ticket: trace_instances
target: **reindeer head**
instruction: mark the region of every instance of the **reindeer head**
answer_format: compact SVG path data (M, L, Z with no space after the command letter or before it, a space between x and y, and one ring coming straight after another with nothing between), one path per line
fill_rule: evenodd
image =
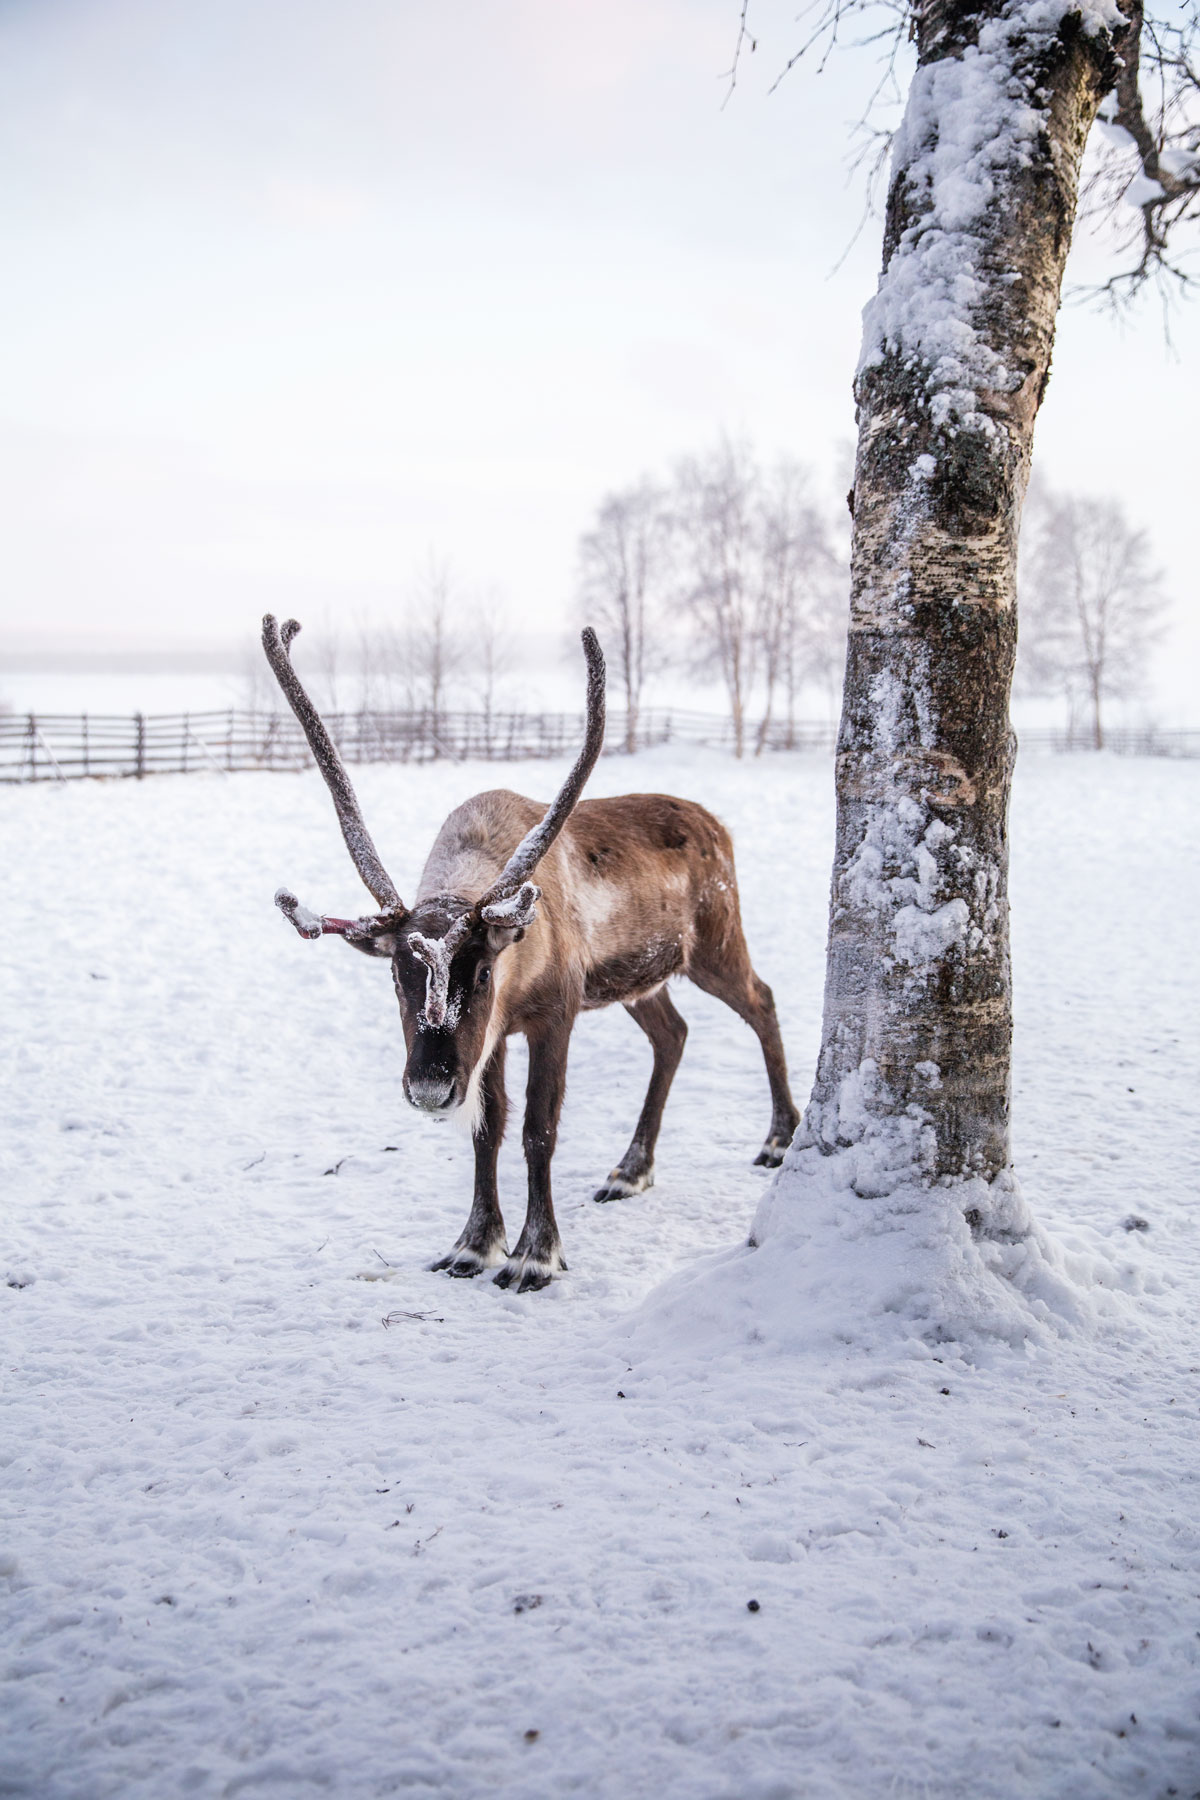
M566 822L599 755L604 733L604 662L596 636L589 627L582 635L588 671L586 739L578 760L546 814L514 850L496 882L476 900L445 894L424 900L414 911L405 908L378 856L340 757L294 670L287 648L301 626L290 620L281 629L269 614L262 625L266 656L303 729L332 796L348 851L363 881L381 909L378 914L350 921L311 913L286 888L276 892L276 903L303 938L338 935L367 955L390 957L407 1049L403 1088L411 1104L432 1113L447 1113L475 1100L479 1075L495 1040L493 1023L497 959L536 922L540 889L529 879Z

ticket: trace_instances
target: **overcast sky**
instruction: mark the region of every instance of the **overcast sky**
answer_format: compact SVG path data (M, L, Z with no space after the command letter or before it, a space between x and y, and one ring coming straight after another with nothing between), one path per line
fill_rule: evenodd
M0 7L0 209L7 271L0 293L0 453L6 520L0 548L0 651L56 642L95 646L221 644L248 638L266 607L305 618L386 616L431 550L449 559L465 584L501 589L520 618L559 632L571 597L576 542L603 492L729 431L811 462L832 489L854 423L850 390L863 306L876 282L881 227L873 220L847 253L863 201L845 159L873 74L861 54L767 87L798 42L793 6L755 0L760 47L723 110L739 0L336 0L5 0ZM1057 485L1120 497L1166 564L1180 622L1160 680L1165 710L1195 723L1189 676L1200 659L1192 581L1200 324L1194 309L1174 321L1175 361L1151 306L1127 328L1082 309L1065 310L1038 436L1038 463ZM1072 279L1101 267L1102 246L1079 242Z

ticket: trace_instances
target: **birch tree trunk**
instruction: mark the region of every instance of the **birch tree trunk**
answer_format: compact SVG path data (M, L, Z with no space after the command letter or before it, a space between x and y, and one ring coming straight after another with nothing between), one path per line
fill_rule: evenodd
M982 1236L1012 1234L1009 1121L1011 1014L1007 881L1007 813L1015 747L1007 710L1016 641L1016 546L1036 415L1047 383L1062 274L1072 232L1081 154L1098 103L1114 82L1124 21L1109 0L927 2L916 9L918 64L893 158L880 289L865 311L864 349L856 384L859 433L855 476L851 619L837 762L838 813L821 1052L810 1104L758 1237L769 1236L816 1150L850 1161L845 1184L864 1196L965 1183L962 1204L970 1227Z

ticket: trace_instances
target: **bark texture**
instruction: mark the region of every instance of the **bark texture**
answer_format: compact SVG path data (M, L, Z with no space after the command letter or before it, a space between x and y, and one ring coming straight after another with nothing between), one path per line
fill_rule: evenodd
M859 434L855 480L851 623L837 766L838 815L822 1043L816 1082L796 1148L859 1146L853 1186L879 1195L905 1183L994 1177L1009 1166L1011 1000L1007 886L1007 810L1015 749L1008 704L1016 640L1016 548L1035 420L1048 377L1060 286L1075 214L1080 157L1097 104L1113 83L1124 22L1113 6L929 2L917 11L919 61L891 173L880 291L865 312L865 346L856 386Z

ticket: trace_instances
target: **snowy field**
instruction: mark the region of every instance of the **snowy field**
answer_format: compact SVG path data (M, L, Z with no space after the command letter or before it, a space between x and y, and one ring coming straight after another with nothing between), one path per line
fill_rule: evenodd
M1200 1495L1198 1270L1200 764L1025 758L1014 798L1015 1140L1025 1192L1079 1283L1075 1304L1018 1348L982 1337L940 1344L888 1310L807 1333L780 1305L747 1311L745 1232L771 1177L750 1167L770 1115L756 1040L732 1015L686 984L676 994L692 1032L667 1113L652 1192L601 1208L589 1196L628 1142L650 1066L645 1039L620 1009L580 1021L554 1175L569 1276L524 1297L426 1272L463 1225L472 1181L469 1143L402 1105L400 1031L386 965L294 936L271 905L280 881L332 914L365 908L318 777L248 776L1 791L5 1379L0 1560L0 1794L50 1800L422 1795L684 1800L990 1800L1194 1796L1200 1789ZM751 954L775 991L800 1101L817 1047L832 809L827 761L657 754L603 763L590 791L660 788L706 800L734 829ZM560 767L361 770L359 794L391 874L407 896L441 816L477 787L503 784L548 797ZM511 1237L523 1194L518 1112L501 1163Z

